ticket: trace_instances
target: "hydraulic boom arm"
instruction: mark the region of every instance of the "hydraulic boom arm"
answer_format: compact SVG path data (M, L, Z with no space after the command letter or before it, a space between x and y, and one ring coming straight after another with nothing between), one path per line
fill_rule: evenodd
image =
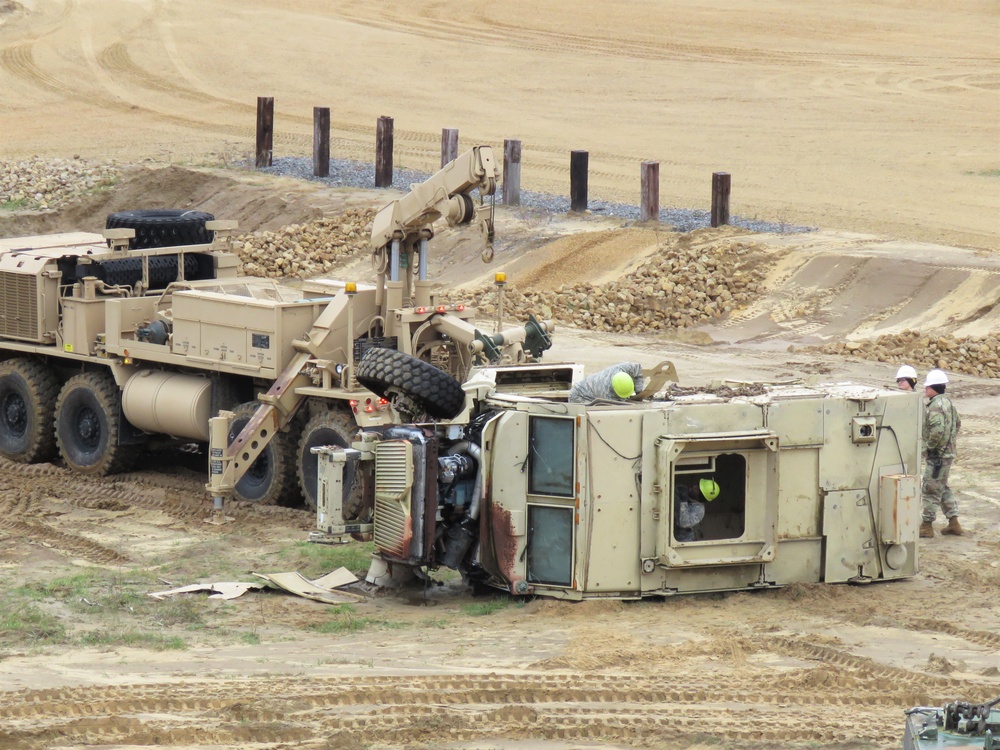
M493 195L496 189L498 170L491 147L476 146L448 164L423 183L411 185L411 191L404 197L385 206L374 219L371 241L373 249L383 247L395 240L406 242L419 238L422 232L442 216L452 225L470 224L478 215L488 239L492 239L493 226L492 218L481 215L491 207L485 206L476 207L470 193L477 188L482 196Z

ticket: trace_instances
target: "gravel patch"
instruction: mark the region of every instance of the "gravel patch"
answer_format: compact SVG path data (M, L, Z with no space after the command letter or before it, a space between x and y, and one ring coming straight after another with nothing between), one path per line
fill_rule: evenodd
M1000 333L995 332L979 337L957 337L950 335L933 335L909 329L897 334L880 335L876 338L845 342L833 342L808 349L841 356L854 356L862 359L899 364L906 363L925 371L934 368L988 378L1000 378Z
M372 188L374 184L374 164L342 159L330 159L330 177L314 177L312 159L304 157L282 157L273 160L272 167L258 168L260 172L319 182L332 187ZM673 227L675 231L684 233L710 226L710 211L668 207L660 209L659 222ZM521 208L550 214L562 214L570 211L570 201L568 197L522 190L520 194ZM815 231L816 227L810 227L731 216L729 224L755 232L787 234ZM615 217L631 221L640 221L640 208L635 205L590 199L588 208L592 217ZM394 169L393 174L393 186L400 188L425 181L432 174L412 170ZM502 204L501 191L499 186L495 196L497 204ZM243 166L253 168L249 162L244 162Z
M682 236L663 233L658 252L638 268L613 282L598 284L584 282L562 287L554 291L508 287L504 294L504 312L512 318L524 321L531 313L577 327L598 331L640 333L682 329L717 319L745 306L765 291L763 283L770 258L765 248L742 237L716 238L713 233L704 231ZM485 285L473 291L472 296L480 300L476 309L490 317L496 312L496 292L492 285Z
M73 201L93 191L110 188L117 183L120 175L119 167L111 162L91 161L78 158L66 159L46 159L35 157L31 159L13 162L0 162L0 207L10 210L27 209L51 209Z

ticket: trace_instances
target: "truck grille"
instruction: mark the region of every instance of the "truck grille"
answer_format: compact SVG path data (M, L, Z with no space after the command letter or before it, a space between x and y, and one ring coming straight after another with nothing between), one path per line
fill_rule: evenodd
M37 295L37 279L35 275L4 272L0 274L0 334L7 337L40 341Z
M408 556L413 532L410 508L410 492L413 474L412 461L412 445L406 441L386 441L376 445L375 479L374 539L377 549L403 560Z

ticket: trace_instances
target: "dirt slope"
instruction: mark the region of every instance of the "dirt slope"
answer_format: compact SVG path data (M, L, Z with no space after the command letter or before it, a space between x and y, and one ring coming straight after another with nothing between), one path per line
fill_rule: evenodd
M313 106L331 107L333 153L371 161L376 118L394 116L397 163L426 170L438 164L441 128L458 127L464 145L522 139L524 188L567 194L569 150L589 150L592 196L638 201L640 161L660 161L662 204L707 208L711 173L722 169L733 174L733 211L739 215L930 242L999 249L1000 94L997 5L989 0L923 0L901 4L862 0L846 3L736 0L716 9L697 0L666 3L621 1L578 3L570 17L560 0L513 0L500 5L428 0L389 3L235 0L122 3L105 0L36 0L10 3L0 17L0 124L7 159L39 154L190 163L230 162L253 153L257 96L276 98L274 155L311 155Z

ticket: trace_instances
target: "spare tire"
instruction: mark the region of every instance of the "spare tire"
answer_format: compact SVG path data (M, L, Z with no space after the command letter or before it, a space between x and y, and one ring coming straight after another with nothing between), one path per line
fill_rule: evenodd
M213 233L205 228L205 224L215 218L213 214L191 210L179 210L162 209L125 211L109 214L106 219L106 229L127 228L135 230L135 236L130 242L129 249L143 249L212 243Z
M440 419L452 419L461 412L465 404L465 393L460 382L447 373L428 363L394 349L374 348L368 351L357 367L356 376L358 382L381 397L386 397L391 390L396 390L420 402L429 416Z

